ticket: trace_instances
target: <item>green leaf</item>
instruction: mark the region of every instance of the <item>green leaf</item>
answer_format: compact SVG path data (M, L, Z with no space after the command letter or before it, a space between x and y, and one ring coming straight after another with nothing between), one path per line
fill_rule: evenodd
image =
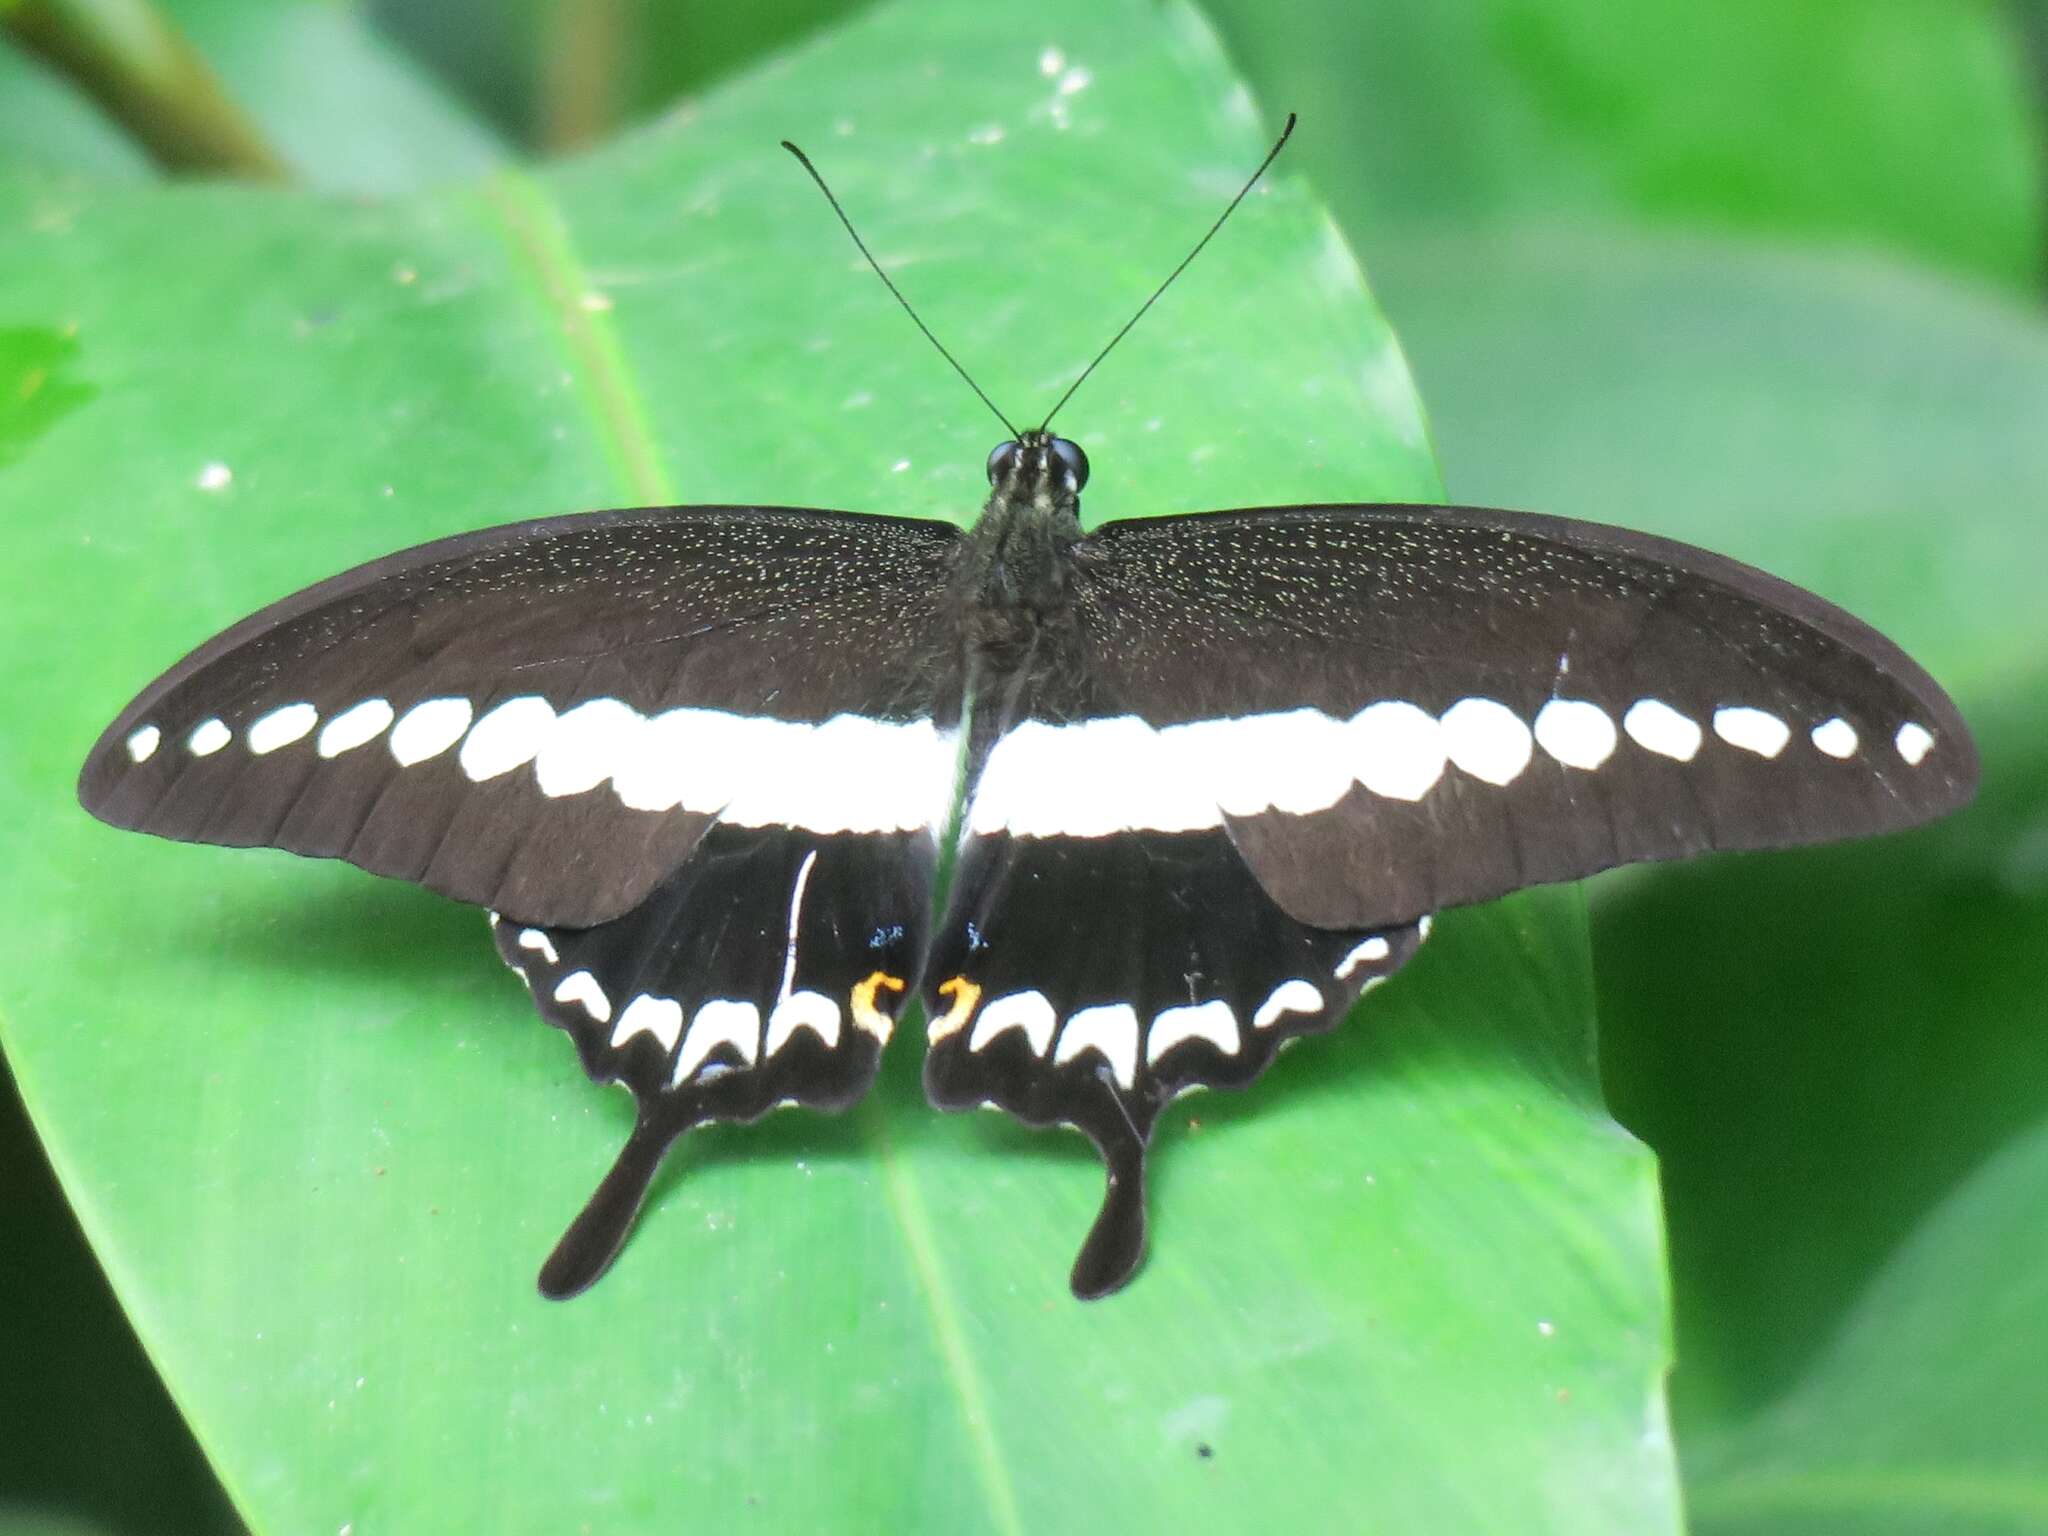
M780 1528L1428 1528L1644 1532L1678 1524L1660 1384L1668 1353L1651 1167L1596 1099L1582 907L1567 891L1446 919L1422 959L1337 1038L1294 1053L1250 1096L1190 1100L1161 1136L1154 1257L1131 1291L1092 1307L1068 1299L1063 1275L1100 1192L1100 1170L1070 1142L923 1108L914 1040L901 1041L871 1102L841 1121L799 1116L694 1137L613 1274L573 1305L540 1303L533 1268L606 1166L628 1122L622 1098L592 1090L489 953L478 915L330 864L150 843L93 825L70 802L71 775L103 719L158 665L267 598L394 546L467 526L618 500L759 498L962 517L978 502L992 425L874 284L774 139L798 131L933 324L1020 413L1050 399L1205 225L1264 145L1245 98L1187 11L1069 3L1021 37L1003 15L932 5L887 8L706 102L698 115L553 172L382 206L216 187L126 193L18 182L0 194L10 321L75 337L75 377L94 392L3 470L26 587L0 618L17 665L0 680L0 845L15 963L0 981L0 1026L25 1099L117 1290L239 1505L260 1530L706 1524L757 1514ZM1262 501L1435 495L1438 483L1402 358L1322 212L1284 175L1253 203L1069 410L1095 464L1095 516Z
M1712 238L1542 227L1394 240L1375 271L1421 371L1455 500L1548 508L1692 539L1806 585L1877 624L1954 688L1990 687L2043 653L2048 611L2035 597L2048 555L2048 523L2039 514L2048 475L2048 333L2037 308L1880 258Z
M1256 0L1210 0L1220 30L1263 100L1302 112L1301 160L1369 257L1401 229L1534 219L1685 225L1878 246L2035 292L2048 220L2038 108L2012 10L1989 4L1901 4L1875 0L1662 0L1492 0L1454 5L1418 0L1276 6Z
M2019 691L1988 700L1976 712L1988 767L1984 800L1967 818L1906 840L1834 850L1632 894L1601 917L1622 958L1602 970L1602 1002L1662 1011L1659 1040L1619 1039L1636 1058L1620 1085L1633 1120L1668 1149L1684 1340L1699 1339L1697 1381L1678 1380L1690 1507L1709 1536L2019 1536L2048 1526L2048 1343L2038 1322L2048 1298L2048 1248L2039 1215L2048 1192L2048 1037L2041 960L2048 947L2048 672L2037 668ZM1620 948L1669 923L1682 903L1701 951L1723 953L1756 923L1791 929L1818 905L1831 915L1796 948L1761 958L1737 977L1704 978L1693 965L1656 978ZM1707 1161L1705 1118L1742 1116L1744 1147ZM1669 1088L1682 1075L1697 1080L1683 1107Z
M2048 1507L2048 1453L2040 1436L2048 1338L2037 1325L2048 1246L2041 1221L2040 1127L2048 1123L2048 1002L2039 958L2048 946L2048 621L2037 590L2047 564L2048 332L2038 313L1886 264L1718 242L1523 231L1495 240L1394 242L1377 273L1413 348L1459 497L1543 506L1701 540L1818 588L1895 635L1956 689L1985 756L1981 802L1960 817L1901 839L1612 876L1596 887L1594 926L1606 1080L1623 1118L1659 1150L1670 1222L1679 1353L1672 1405L1692 1512L1706 1536L2032 1532Z
M1996 4L1901 4L1883 0L1663 0L1490 0L1449 6L1437 0L1290 0L1211 0L1205 5L1258 97L1275 111L1300 110L1304 129L1290 155L1329 198L1345 230L1368 256L1399 230L1531 218L1681 224L1875 244L2033 292L2048 231L2048 191L2022 24ZM786 0L745 8L704 0L371 0L378 21L510 133L548 148L575 144L689 98L745 60L855 7L856 0Z

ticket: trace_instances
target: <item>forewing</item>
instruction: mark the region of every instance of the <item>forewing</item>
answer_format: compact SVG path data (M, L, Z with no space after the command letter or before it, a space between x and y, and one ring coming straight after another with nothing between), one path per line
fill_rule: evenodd
M169 837L335 857L533 922L588 927L632 910L691 851L713 820L831 834L901 832L944 817L953 762L946 736L942 589L956 530L935 522L802 510L712 507L583 514L467 534L381 559L282 600L209 641L143 692L107 729L83 767L79 798L101 820Z
M1290 507L1109 524L1081 546L1080 663L1142 749L1103 753L1104 722L1077 719L1032 744L1030 769L1040 783L1090 778L1087 795L1015 794L1033 831L1226 828L1266 890L1293 916L1324 927L1371 927L1632 861L1819 841L1913 826L1966 802L1977 783L1976 751L1952 702L1921 668L1875 631L1814 595L1733 561L1649 535L1524 514L1442 506Z

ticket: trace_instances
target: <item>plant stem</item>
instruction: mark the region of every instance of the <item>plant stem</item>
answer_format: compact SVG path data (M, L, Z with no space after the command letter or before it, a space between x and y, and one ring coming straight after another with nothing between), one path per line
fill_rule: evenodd
M262 180L283 180L289 175L286 165L253 123L230 98L202 56L150 0L0 0L0 31L72 81L127 130L161 166L170 171L219 174Z

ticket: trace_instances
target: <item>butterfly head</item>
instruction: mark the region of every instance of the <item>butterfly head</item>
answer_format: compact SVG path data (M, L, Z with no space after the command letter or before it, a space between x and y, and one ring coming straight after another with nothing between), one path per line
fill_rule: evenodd
M987 470L992 489L1001 497L1020 502L1048 501L1057 506L1073 507L1089 476L1088 460L1078 444L1036 428L997 446L988 457Z

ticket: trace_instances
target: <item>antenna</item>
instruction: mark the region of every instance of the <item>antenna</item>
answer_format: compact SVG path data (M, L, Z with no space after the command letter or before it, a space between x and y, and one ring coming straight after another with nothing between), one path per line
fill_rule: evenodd
M780 145L792 154L816 183L864 258L924 335L1004 426L1013 440L1022 436L968 373L925 324L872 254L822 176L805 153L791 141L783 140Z
M1069 387L1046 417L1039 430L1047 431L1053 418L1106 357L1200 253L1257 183L1288 141L1296 125L1296 114L1290 112L1278 140L1242 188L1197 243Z

